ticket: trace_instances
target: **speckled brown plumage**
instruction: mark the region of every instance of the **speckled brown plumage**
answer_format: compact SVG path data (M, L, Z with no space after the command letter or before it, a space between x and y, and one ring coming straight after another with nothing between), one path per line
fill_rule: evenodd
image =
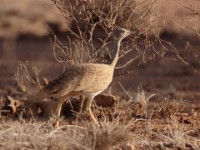
M99 126L99 125L91 110L91 103L94 97L103 91L108 87L111 82L113 78L113 74L116 63L117 63L120 44L121 40L131 33L127 30L122 28L118 28L113 31L114 42L113 43L114 56L112 60L107 64L97 64L89 63L72 66L68 68L66 68L66 71L57 78L56 79L52 81L46 86L37 94L36 95L37 98L44 98L52 96L56 96L60 97L57 108L56 113L56 121L55 125L58 126L60 113L61 108L64 101L70 96L85 95L89 100L88 99L87 109L93 121Z
M49 84L40 91L36 96L40 98L45 98L51 96L63 96L67 94L72 91L82 92L85 93L85 92L90 93L94 93L105 90L111 82L112 81L114 68L108 65L104 64L83 64L74 66L65 69L67 70L57 78L49 83Z

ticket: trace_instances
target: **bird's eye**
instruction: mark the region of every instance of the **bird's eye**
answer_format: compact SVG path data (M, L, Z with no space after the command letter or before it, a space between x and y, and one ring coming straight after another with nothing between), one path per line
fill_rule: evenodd
M14 106L18 105L16 104L18 103L14 102Z

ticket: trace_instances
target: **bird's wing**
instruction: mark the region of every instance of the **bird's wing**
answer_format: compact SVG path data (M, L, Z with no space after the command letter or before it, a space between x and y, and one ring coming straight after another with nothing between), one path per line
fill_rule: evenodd
M73 91L77 85L80 77L81 76L80 73L79 73L72 68L70 69L68 69L62 74L57 78L53 80L47 85L37 93L36 97L39 98L46 98L51 96L55 96L57 95L62 96L62 92L66 93L69 92Z

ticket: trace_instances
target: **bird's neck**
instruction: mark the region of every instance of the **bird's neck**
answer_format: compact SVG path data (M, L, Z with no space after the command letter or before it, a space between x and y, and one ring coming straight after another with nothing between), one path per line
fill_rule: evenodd
M114 68L115 67L118 60L119 51L120 47L121 40L115 39L113 45L114 54L113 55L113 59L109 62L111 63L109 63L112 68Z

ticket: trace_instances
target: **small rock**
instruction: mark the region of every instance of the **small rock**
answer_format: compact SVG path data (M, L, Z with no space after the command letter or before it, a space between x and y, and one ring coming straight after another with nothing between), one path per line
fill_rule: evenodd
M116 98L115 97L111 95L101 94L102 95L97 95L94 99L96 103L97 106L108 107L113 107L116 102Z

